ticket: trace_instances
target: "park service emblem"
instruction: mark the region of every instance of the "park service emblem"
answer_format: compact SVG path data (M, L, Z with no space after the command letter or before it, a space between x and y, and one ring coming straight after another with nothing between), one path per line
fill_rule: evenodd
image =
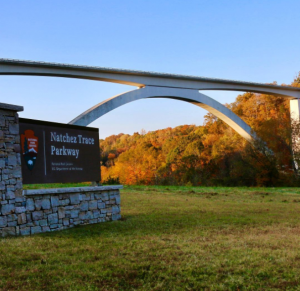
M34 135L34 131L32 130L26 130L24 134L21 134L21 144L23 156L27 166L30 170L32 170L36 162L36 160L38 152L38 138Z

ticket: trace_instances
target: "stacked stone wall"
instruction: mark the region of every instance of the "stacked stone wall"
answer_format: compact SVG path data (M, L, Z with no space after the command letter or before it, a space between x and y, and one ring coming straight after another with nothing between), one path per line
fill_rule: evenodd
M120 194L119 190L120 186L100 186L96 187L68 188L53 189L25 190L22 197L15 197L14 201L9 204L2 205L0 219L0 233L2 236L13 235L26 235L44 232L67 229L76 225L82 225L117 220L121 218L120 211Z
M21 169L20 148L19 121L17 111L23 110L23 107L4 104L0 104L0 234L1 236L3 227L13 227L14 223L8 215L14 211L17 197L22 196L22 180Z

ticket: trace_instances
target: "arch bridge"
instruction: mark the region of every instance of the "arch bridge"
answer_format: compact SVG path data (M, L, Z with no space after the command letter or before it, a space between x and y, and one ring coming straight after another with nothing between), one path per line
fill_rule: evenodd
M299 100L300 98L300 88L291 87L249 82L227 80L192 76L159 73L98 67L41 62L28 61L8 59L0 59L0 75L48 76L55 77L75 78L124 84L138 87L138 89L117 95L97 104L84 112L69 122L70 124L86 126L103 115L121 106L133 101L145 98L167 98L185 101L205 109L222 120L226 123L247 140L251 141L254 137L249 126L239 117L226 107L215 100L199 92L203 90L216 90L241 91L270 94L290 99L290 111L292 118L299 118L300 108Z

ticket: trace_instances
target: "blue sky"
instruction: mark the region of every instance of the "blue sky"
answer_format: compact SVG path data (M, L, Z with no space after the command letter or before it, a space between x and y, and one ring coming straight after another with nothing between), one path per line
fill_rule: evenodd
M84 1L70 0L32 1L0 0L0 57L120 68L192 75L267 83L276 81L280 84L291 82L300 70L300 35L299 30L300 0L205 0L167 0L112 0ZM23 105L25 110L19 115L23 117L66 123L90 107L114 95L133 89L129 86L92 81L61 78L12 76L0 76L0 102ZM156 99L136 101L119 108L100 118L90 126L99 127L101 139L112 134L139 132L142 128L148 131L185 124L201 125L206 112L196 106L173 100ZM205 91L204 94L212 97L223 103L233 102L238 92Z

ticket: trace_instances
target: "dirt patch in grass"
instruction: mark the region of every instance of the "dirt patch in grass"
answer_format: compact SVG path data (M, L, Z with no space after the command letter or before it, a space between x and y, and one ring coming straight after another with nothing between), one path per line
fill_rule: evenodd
M265 196L270 195L273 193L258 191L254 191L249 193L252 195L262 195Z

